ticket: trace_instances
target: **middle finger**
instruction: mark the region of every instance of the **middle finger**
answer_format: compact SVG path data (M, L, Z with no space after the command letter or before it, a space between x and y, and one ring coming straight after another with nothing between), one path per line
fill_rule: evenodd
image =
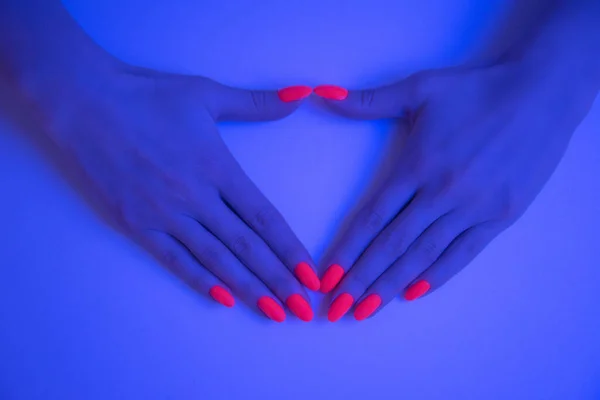
M205 213L197 220L216 237L223 242L228 249L288 307L296 316L305 321L310 321L313 317L313 312L308 301L308 297L304 288L291 272L273 252L265 242L223 203L222 203L209 213Z

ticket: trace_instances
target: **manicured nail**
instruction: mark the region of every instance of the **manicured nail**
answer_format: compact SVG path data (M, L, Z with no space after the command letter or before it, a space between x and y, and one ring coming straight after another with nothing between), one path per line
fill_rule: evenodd
M279 90L278 95L281 101L286 102L290 102L297 101L303 99L307 97L312 93L313 89L308 86L291 86Z
M343 100L347 98L348 94L348 90L338 86L332 85L320 85L315 88L314 91L315 94L321 97L332 100Z
M361 321L369 317L381 304L382 300L380 296L376 294L371 294L358 304L355 310L354 314L355 320Z
M224 288L217 285L212 287L209 291L210 296L216 301L223 305L227 307L233 307L235 303L233 296Z
M340 266L336 264L332 264L328 269L321 280L320 289L322 293L327 293L334 289L339 282L342 278L344 274L344 269Z
M312 310L309 304L301 295L297 294L293 294L287 298L286 303L288 307L297 317L303 321L308 322L312 320L314 315Z
M353 297L347 293L343 293L335 299L333 303L332 303L328 312L328 320L331 322L335 322L339 320L351 307L354 301Z
M320 289L320 283L319 279L314 271L307 262L300 262L296 267L294 271L295 274L298 278L305 286L311 290L316 291Z
M277 322L282 322L285 320L286 316L285 312L281 306L272 298L267 296L263 296L258 300L257 304L263 313L271 319Z
M406 290L404 294L404 298L409 301L415 300L422 296L429 290L431 286L428 282L424 280L420 280L412 285Z

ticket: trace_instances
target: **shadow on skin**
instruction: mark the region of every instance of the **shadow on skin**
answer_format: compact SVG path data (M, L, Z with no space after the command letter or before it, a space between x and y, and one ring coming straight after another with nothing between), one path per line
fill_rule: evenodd
M167 279L175 280L174 284L184 286L194 298L208 308L223 308L207 295L201 295L187 280L179 278L171 271L163 266L144 250L142 246L130 237L112 216L99 199L85 177L75 165L72 159L67 158L44 132L44 120L28 102L19 93L11 82L0 71L0 118L7 122L8 129L3 129L2 134L12 135L24 140L34 148L39 156L58 173L90 208L94 211L97 216L111 228L124 236L129 243L135 243L141 257L146 257L160 267L161 271L169 275ZM265 320L258 309L252 309L253 319L257 321ZM241 302L237 302L236 306L240 305L246 309L247 306Z
M371 197L376 195L381 189L390 175L397 159L398 154L410 130L410 122L406 119L393 120L392 129L392 133L382 147L385 149L380 159L375 163L375 167L373 173L364 177L364 180L357 182L356 186L352 192L354 195L349 199L359 199L354 201L349 200L344 207L345 210L340 218L333 223L330 228L328 234L334 239L328 244L323 244L323 251L319 251L316 259L318 259L319 271L321 275L328 266L322 265L323 260L327 258L328 253L340 240L354 217L359 211L368 201ZM331 301L331 294L327 294L324 301L320 302L315 314L321 317L326 317ZM342 319L353 319L352 312L348 312ZM385 131L390 129L386 123Z

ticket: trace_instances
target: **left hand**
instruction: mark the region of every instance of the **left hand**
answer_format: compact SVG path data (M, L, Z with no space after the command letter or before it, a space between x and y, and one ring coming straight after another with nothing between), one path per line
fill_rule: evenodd
M328 317L331 322L339 319L356 303L354 317L359 320L367 318L401 293L409 301L441 286L462 269L496 236L521 216L544 186L562 157L572 134L591 106L594 97L580 94L565 74L571 72L553 69L530 71L514 62L482 68L453 68L421 72L395 84L373 90L351 91L325 103L334 111L347 117L360 119L405 118L409 127L402 145L392 149L393 162L379 191L370 197L357 213L334 247L328 252L321 287L324 293L334 289Z

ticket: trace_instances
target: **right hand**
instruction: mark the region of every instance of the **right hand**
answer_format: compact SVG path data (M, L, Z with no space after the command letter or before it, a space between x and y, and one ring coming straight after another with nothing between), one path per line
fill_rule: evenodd
M217 301L229 307L234 303L230 290L247 304L279 322L285 319L283 303L302 320L311 320L313 315L304 286L296 278L315 291L320 287L310 256L281 215L245 174L220 137L216 124L217 120L272 120L282 118L293 112L310 92L310 88L292 88L279 91L249 91L228 87L205 78L163 73L149 70L120 66L104 76L58 78L64 85L58 93L47 93L35 103L46 120L45 129L63 157L68 157L91 185L96 196L123 229L173 272L200 293L209 294Z

